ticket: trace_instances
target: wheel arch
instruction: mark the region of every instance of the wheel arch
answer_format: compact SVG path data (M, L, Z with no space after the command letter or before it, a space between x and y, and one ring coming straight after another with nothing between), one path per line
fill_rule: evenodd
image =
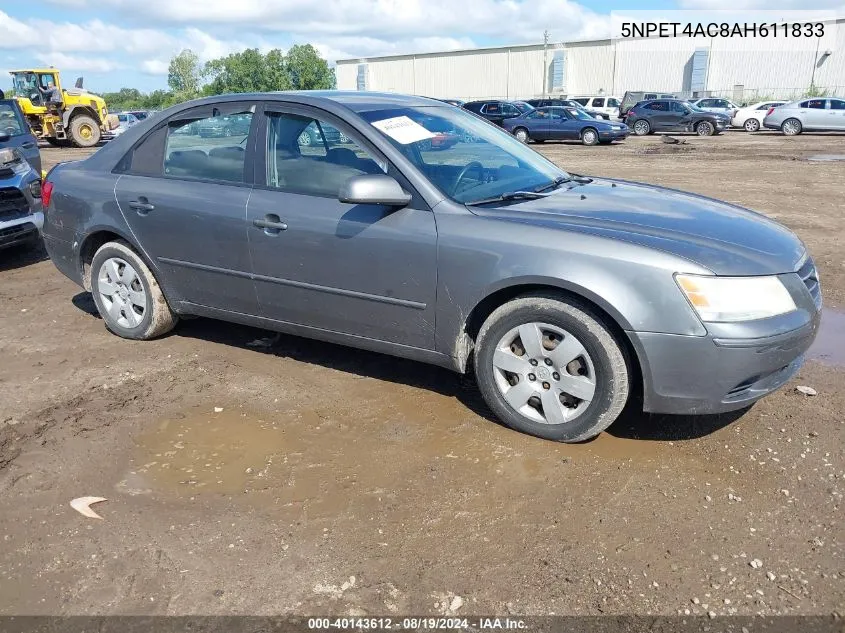
M63 124L66 129L69 125L71 120L75 117L81 115L86 115L92 117L99 127L101 124L98 113L94 109L89 106L83 105L74 105L67 109L63 114Z
M587 306L599 316L617 340L628 360L632 373L632 394L634 385L641 394L643 360L626 332L633 329L625 317L608 302L586 288L557 279L536 278L519 280L502 286L492 288L475 305L464 320L463 327L455 347L455 356L458 372L465 373L478 334L484 322L497 308L518 297L538 293L548 293L575 300Z

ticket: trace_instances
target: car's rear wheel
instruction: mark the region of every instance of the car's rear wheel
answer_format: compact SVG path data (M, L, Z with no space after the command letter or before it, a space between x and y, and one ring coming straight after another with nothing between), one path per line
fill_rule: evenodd
M178 318L171 310L154 276L142 259L125 243L114 241L106 243L96 251L91 264L91 285L94 301L108 329L123 338L145 340L163 335L174 327Z
M302 147L308 147L313 144L313 140L311 136L308 131L303 131L298 138L298 144Z
M781 130L785 135L799 135L802 131L802 124L798 119L794 118L789 118L782 123Z
M518 128L514 130L514 135L520 142L524 143L528 143L530 139L529 133L527 129L523 128Z
M699 136L710 136L714 135L715 131L715 126L711 123L707 121L702 121L697 124L695 128L696 132Z
M757 132L760 128L760 123L757 119L753 118L748 118L745 122L743 126L747 132Z
M635 121L633 128L635 135L641 136L648 135L651 131L651 127L649 122L643 119Z
M622 411L629 395L629 373L623 350L599 315L579 302L550 294L538 294L518 298L496 309L485 322L477 338L474 355L474 368L479 389L493 412L510 428L536 436L557 441L576 442L591 438L609 426Z
M582 131L581 138L583 144L589 146L598 144L599 140L599 136L597 131L593 128L586 128Z

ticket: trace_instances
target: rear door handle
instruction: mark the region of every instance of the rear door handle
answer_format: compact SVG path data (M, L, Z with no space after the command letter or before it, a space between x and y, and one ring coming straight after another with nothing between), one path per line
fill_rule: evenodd
M276 235L282 231L287 230L288 226L285 222L281 221L278 215L272 214L268 214L265 218L253 220L253 226L264 229L266 234L271 235Z
M138 200L133 200L129 202L130 208L134 209L140 215L145 215L156 208L154 205L147 202L145 198L142 198Z

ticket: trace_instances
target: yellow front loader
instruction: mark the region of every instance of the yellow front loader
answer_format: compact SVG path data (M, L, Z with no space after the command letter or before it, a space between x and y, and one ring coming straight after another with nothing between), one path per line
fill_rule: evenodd
M83 89L81 76L77 81L75 88L62 88L59 70L53 68L43 69L30 69L11 71L16 98L34 134L55 146L91 147L96 145L103 136L118 125L117 117L109 114L104 99Z

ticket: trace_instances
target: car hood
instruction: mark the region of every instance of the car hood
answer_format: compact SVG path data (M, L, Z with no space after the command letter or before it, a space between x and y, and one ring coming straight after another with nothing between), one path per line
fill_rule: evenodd
M668 252L704 267L719 275L754 275L777 274L795 271L805 252L804 244L787 228L759 214L737 206L697 195L660 187L617 180L595 179L588 184L568 183L551 195L543 198L506 205L493 211L496 217L612 238Z

